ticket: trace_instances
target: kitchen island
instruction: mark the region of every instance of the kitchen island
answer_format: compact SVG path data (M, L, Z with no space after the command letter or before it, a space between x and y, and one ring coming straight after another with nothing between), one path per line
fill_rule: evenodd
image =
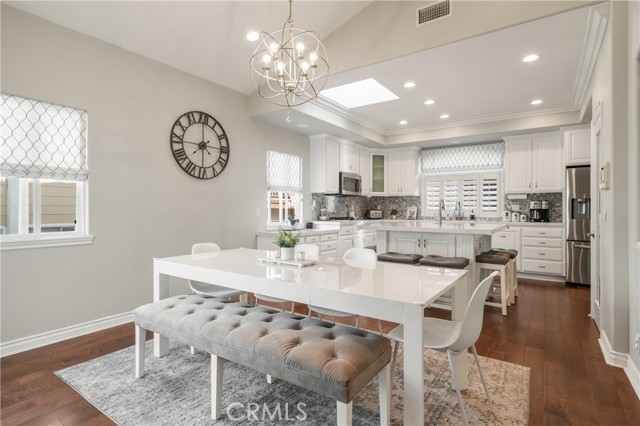
M376 230L377 253L394 252L407 254L432 255L437 255L449 257L463 257L469 259L469 270L471 276L469 294L474 290L479 278L475 276L475 256L480 253L491 248L491 235L507 228L507 224L502 222L466 222L446 221L441 224L431 221L419 221L380 222L367 222L357 225L361 229L367 231Z

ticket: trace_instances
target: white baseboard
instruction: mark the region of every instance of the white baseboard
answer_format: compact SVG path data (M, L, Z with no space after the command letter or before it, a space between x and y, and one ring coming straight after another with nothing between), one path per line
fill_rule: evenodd
M539 274L531 273L518 272L517 274L518 278L522 278L534 280L545 281L556 282L560 282L565 283L566 281L564 276L548 275L543 275Z
M629 358L627 353L621 353L613 350L607 337L605 333L602 330L600 333L599 343L606 363L610 365L622 368L626 368L629 363L627 358Z
M63 328L7 342L0 343L0 357L11 355L66 340L72 338L77 337L123 324L134 321L132 312L119 314Z
M624 370L637 395L638 399L640 399L640 372L635 364L629 359L627 365Z

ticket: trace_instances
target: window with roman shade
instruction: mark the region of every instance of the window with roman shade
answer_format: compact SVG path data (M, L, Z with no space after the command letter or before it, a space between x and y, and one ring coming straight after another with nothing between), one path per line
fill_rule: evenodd
M440 201L444 203L443 215L468 217L472 214L477 217L499 217L501 210L501 188L504 151L504 142L497 142L475 145L429 149L421 150L420 157L422 176L422 211L424 216L436 217L440 208Z
M291 217L300 221L302 217L302 196L303 192L302 177L302 158L295 155L274 151L267 151L267 174L268 224L276 224L278 225L285 224Z
M93 238L88 235L87 215L86 182L88 178L87 147L87 135L88 113L83 110L8 94L0 94L0 126L1 132L0 161L0 232L2 236L2 249L7 249L88 243Z

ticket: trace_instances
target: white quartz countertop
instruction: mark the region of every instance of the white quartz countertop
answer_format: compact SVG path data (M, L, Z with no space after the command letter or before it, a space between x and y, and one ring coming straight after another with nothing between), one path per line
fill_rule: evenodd
M338 228L332 230L330 229L301 229L293 230L293 232L299 232L303 236L311 236L318 235L329 234L333 233L334 234L338 232ZM256 231L256 236L275 236L279 230L266 230L264 231Z
M390 222L374 223L366 223L359 226L359 229L381 231L412 232L418 232L422 233L426 232L435 233L474 235L491 235L502 230L507 229L507 223L501 222L462 222L446 221L439 225L438 223L430 221L399 221L396 223Z

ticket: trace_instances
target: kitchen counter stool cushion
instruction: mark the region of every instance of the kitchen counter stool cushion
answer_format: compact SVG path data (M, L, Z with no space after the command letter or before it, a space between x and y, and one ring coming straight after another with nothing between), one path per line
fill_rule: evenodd
M514 249L507 249L497 248L493 248L489 251L491 252L502 253L507 253L509 254L511 259L515 259L518 255L518 251Z
M379 261L407 264L417 264L422 257L421 255L415 254L405 254L394 252L388 252L378 255L377 257Z
M495 252L487 251L489 252L483 252L476 256L476 263L483 263L501 265L505 265L511 260L511 256L507 253Z
M454 269L462 269L466 268L469 264L469 259L462 257L448 257L436 255L427 255L418 261L421 266L440 267Z

